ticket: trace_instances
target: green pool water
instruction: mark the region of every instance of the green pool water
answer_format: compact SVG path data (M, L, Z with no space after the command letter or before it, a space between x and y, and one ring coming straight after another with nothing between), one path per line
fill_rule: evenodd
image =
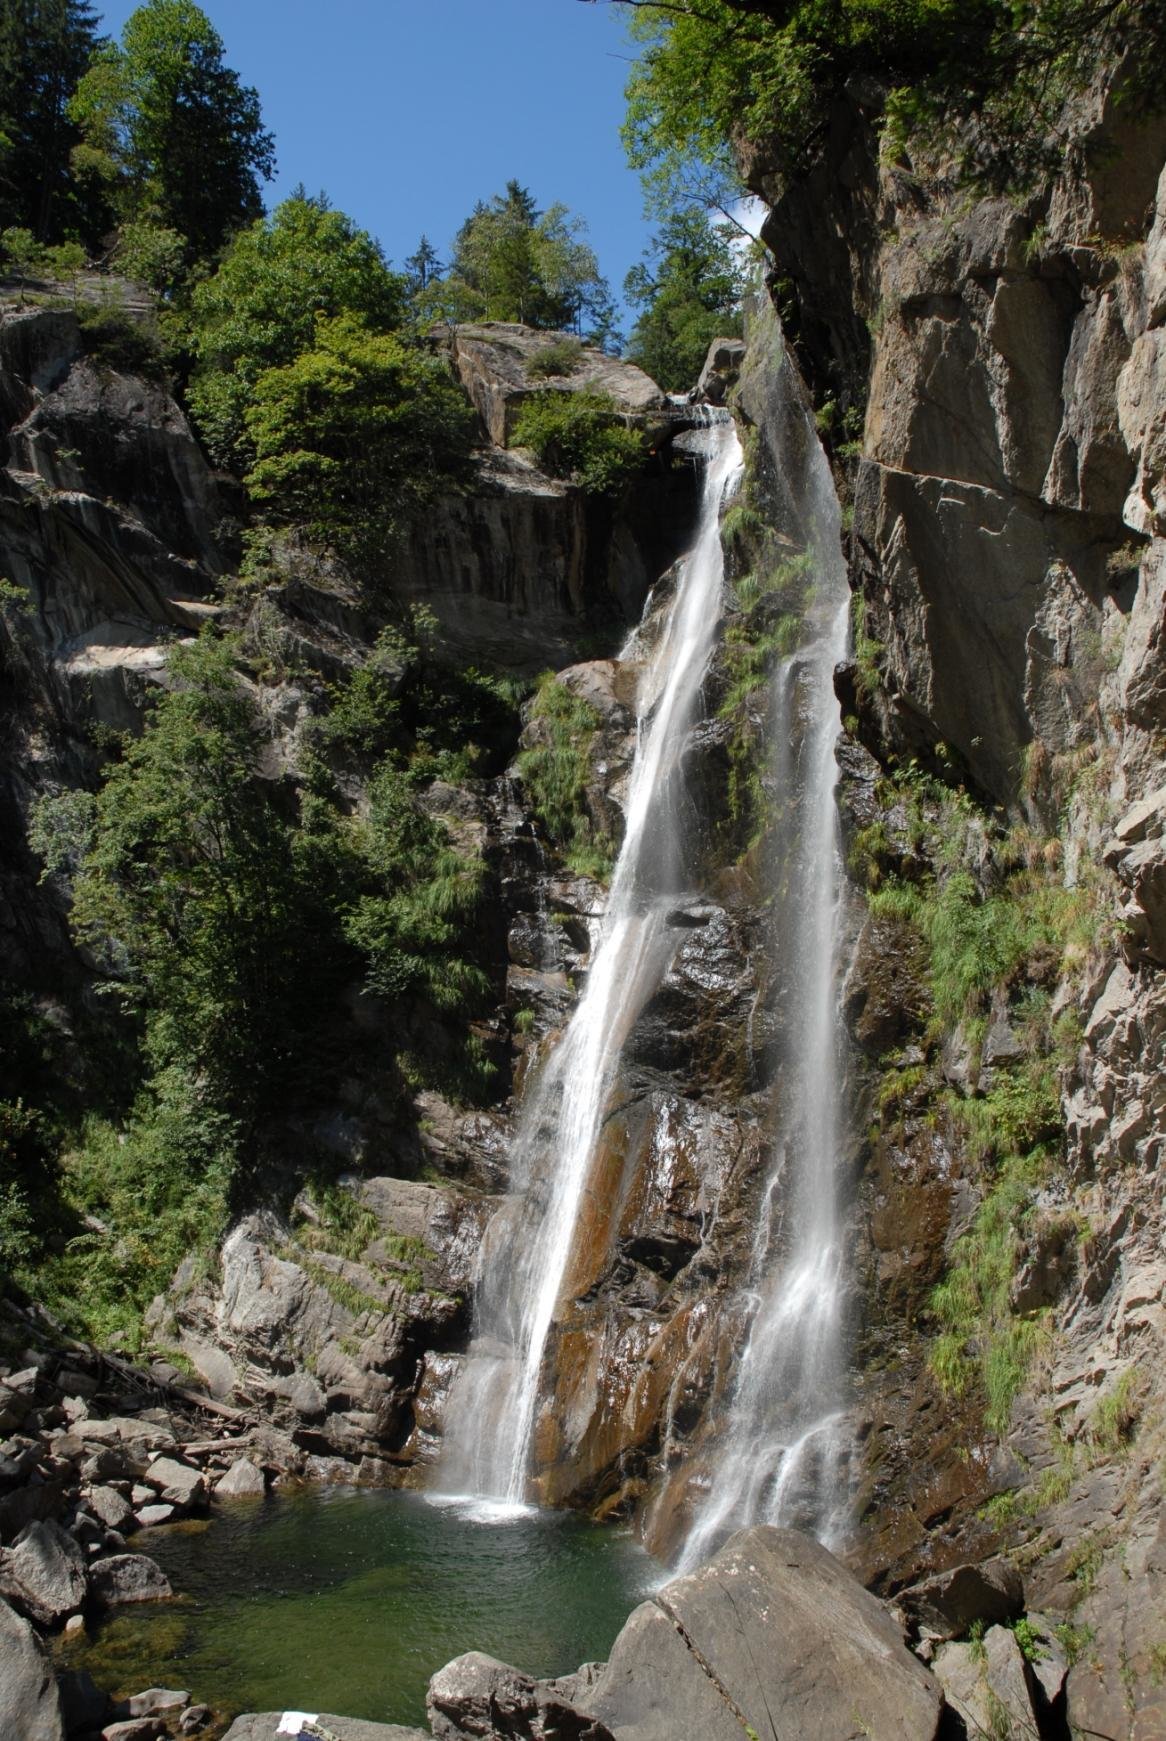
M541 1677L570 1671L584 1661L604 1658L626 1616L654 1583L659 1568L629 1536L559 1513L526 1513L490 1521L398 1491L314 1490L223 1507L210 1522L146 1532L131 1544L161 1563L180 1599L119 1611L88 1639L67 1651L70 1664L88 1667L100 1685L121 1696L151 1685L182 1686L223 1713L294 1708L424 1726L424 1696L429 1677L450 1658L470 1649L482 1650Z

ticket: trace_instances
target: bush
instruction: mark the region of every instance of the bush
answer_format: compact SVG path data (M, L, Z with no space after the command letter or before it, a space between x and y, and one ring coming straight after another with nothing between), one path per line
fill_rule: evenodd
M284 367L270 369L258 379L245 421L255 460L246 481L253 497L273 523L302 526L312 537L355 561L374 562L382 557L411 515L464 475L477 427L467 399L439 361L387 334L377 334L348 316L318 324L315 346Z
M539 741L519 754L517 767L535 812L571 870L605 881L610 875L613 857L613 843L596 829L587 808L586 792L591 770L589 748L600 719L595 709L560 683L552 672L541 677L530 715L531 724L537 728Z
M568 480L588 494L616 495L644 462L644 446L640 434L627 426L610 395L589 391L573 392L540 391L523 402L515 422L511 444L532 449L541 465L551 476Z
M111 304L79 307L77 311L82 347L85 353L99 368L118 373L137 375L148 379L165 380L167 371L160 336L152 323L132 316L125 310Z
M579 339L569 336L554 340L542 347L526 365L527 376L540 378L568 377L578 366L583 356L583 345Z

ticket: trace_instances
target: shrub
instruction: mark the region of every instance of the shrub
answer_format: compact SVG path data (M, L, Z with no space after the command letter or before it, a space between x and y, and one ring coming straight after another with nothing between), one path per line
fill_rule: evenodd
M583 353L583 344L578 338L567 336L553 340L542 347L526 365L527 376L538 378L564 377L573 373L581 361Z
M512 439L513 445L530 448L549 475L571 481L587 494L615 495L643 464L644 450L641 435L626 425L611 395L590 390L575 392L540 391L523 402L516 419Z
M531 724L539 728L538 741L519 754L517 767L534 809L549 836L571 870L606 881L612 868L613 846L608 837L597 831L587 808L586 793L590 770L590 746L600 718L594 708L559 682L552 672L541 678L530 714Z

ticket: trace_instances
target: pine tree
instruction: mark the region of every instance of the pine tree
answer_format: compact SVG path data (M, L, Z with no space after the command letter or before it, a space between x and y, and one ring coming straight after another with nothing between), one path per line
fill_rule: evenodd
M43 244L76 235L95 243L103 217L101 202L86 201L70 176L70 156L82 135L69 113L70 102L96 51L103 46L91 0L0 0L0 228L26 228Z

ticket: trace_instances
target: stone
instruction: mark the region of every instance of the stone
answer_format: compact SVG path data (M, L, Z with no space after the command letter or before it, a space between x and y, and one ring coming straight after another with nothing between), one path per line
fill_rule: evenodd
M190 1703L190 1692L157 1687L151 1687L123 1701L124 1710L118 1713L129 1717L142 1717L155 1716L182 1709Z
M182 1510L190 1510L200 1504L206 1497L206 1482L201 1472L164 1455L156 1459L148 1466L145 1478L147 1483L161 1493L164 1502Z
M124 1532L133 1519L133 1505L111 1486L104 1485L92 1488L84 1497L84 1501L89 1510L108 1527Z
M895 1601L919 1628L937 1639L955 1639L965 1634L975 1622L992 1625L1018 1617L1024 1611L1024 1592L1022 1578L1011 1561L1000 1559L980 1565L965 1564L934 1575L899 1592Z
M176 1507L167 1503L146 1504L139 1508L136 1514L136 1522L139 1527L145 1529L161 1526L170 1522L180 1515Z
M934 1741L943 1704L937 1682L907 1649L889 1612L823 1546L796 1532L763 1526L739 1532L699 1572L673 1580L635 1611L614 1644L608 1664L588 1699L587 1708L623 1741L674 1741L678 1735L700 1735L703 1741L739 1741L746 1727L790 1741L844 1741L858 1733L876 1741Z
M165 1734L165 1725L162 1719L151 1717L112 1722L101 1730L102 1741L156 1741Z
M459 325L452 338L453 363L492 441L504 449L508 445L522 401L544 388L547 382L527 370L549 343L571 335L536 331L516 323L484 322ZM638 367L595 350L584 349L568 375L555 381L555 390L608 392L624 412L638 416L665 411L667 401L658 386Z
M179 1732L184 1735L193 1734L207 1725L211 1716L211 1708L203 1703L191 1706L181 1714L178 1724Z
M435 1741L458 1741L471 1737L513 1737L528 1741L612 1741L610 1729L525 1674L482 1653L472 1651L450 1662L431 1679L427 1695L427 1711Z
M695 399L719 406L725 405L730 390L738 377L746 352L745 340L737 338L714 338L711 343L695 389Z
M49 1627L81 1606L85 1599L87 1583L84 1557L75 1540L53 1520L31 1522L21 1533L13 1547L0 1552L0 1592L37 1623Z
M64 1731L59 1692L51 1665L29 1623L21 1617L4 1601L0 1599L0 1734L11 1741L63 1741Z
M317 1718L320 1725L331 1729L345 1741L432 1741L432 1737L425 1732L413 1728L354 1719L322 1713ZM245 1714L237 1716L222 1741L274 1741L283 1712Z
M91 1592L96 1600L109 1606L136 1602L162 1600L172 1597L173 1591L168 1579L160 1567L147 1556L138 1554L121 1554L95 1562L90 1569Z
M1013 1631L996 1625L987 1631L980 1645L947 1642L936 1654L932 1666L950 1708L964 1721L970 1735L1037 1737L1038 1731L1025 1662Z
M215 1495L220 1498L232 1498L262 1496L266 1490L266 1482L262 1471L246 1457L241 1457L221 1476L214 1488Z

